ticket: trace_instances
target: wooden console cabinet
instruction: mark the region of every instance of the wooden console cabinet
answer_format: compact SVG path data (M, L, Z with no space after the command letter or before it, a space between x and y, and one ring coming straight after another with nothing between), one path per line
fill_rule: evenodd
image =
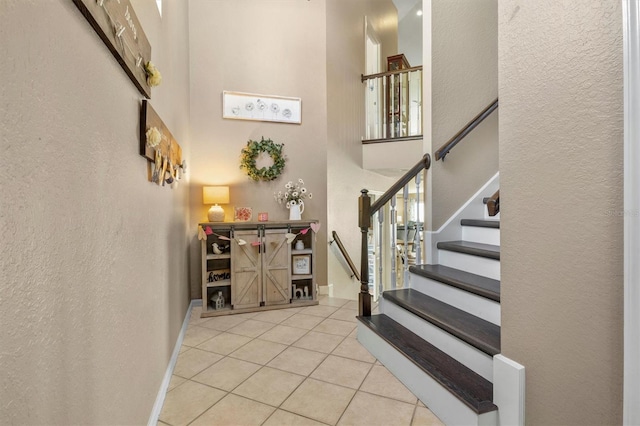
M272 221L270 222L234 222L200 223L199 227L211 230L206 239L201 240L203 317L318 304L316 283L314 278L315 260L315 236L309 225L318 221ZM287 240L287 234L298 234L290 244ZM216 303L221 295L225 303ZM300 240L304 248L296 249Z

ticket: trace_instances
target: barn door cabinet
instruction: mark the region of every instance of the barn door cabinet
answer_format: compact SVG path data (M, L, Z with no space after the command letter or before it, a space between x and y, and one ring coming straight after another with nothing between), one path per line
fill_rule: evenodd
M315 240L310 224L317 221L284 221L280 222L260 222L204 223L198 224L204 229L208 228L212 231L201 241L202 263L202 279L203 317L318 304L314 274ZM296 234L296 238L290 244L287 240L287 233Z

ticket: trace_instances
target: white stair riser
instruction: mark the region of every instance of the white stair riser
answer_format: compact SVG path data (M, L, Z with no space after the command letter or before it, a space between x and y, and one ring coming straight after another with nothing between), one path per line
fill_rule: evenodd
M363 324L358 321L358 328L357 337L361 344L367 348L371 353L437 416L446 424L457 425L498 425L497 410L479 415L474 412L465 404L421 369Z
M501 312L500 303L440 282L435 280L414 274L411 274L411 288L436 299L497 325L500 326Z
M471 226L462 226L462 240L467 241L495 245L500 245L500 228L491 228Z
M472 370L489 381L493 381L493 358L490 356L456 337L424 320L401 307L383 298L380 303L380 312L385 314L408 329Z
M500 261L493 259L445 250L438 250L439 262L442 265L498 280L500 279Z

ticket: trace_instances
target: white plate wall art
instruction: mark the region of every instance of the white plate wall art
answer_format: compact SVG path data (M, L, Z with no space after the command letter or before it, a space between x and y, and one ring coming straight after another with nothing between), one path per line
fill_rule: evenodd
M301 99L299 98L268 95L264 95L227 91L223 91L223 118L245 120L278 122L296 124L301 124Z

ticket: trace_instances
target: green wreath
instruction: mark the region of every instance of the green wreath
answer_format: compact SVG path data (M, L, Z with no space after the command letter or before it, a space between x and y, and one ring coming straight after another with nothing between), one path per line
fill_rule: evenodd
M284 144L276 144L270 139L265 140L263 136L260 141L249 140L241 152L241 158L240 169L245 169L248 175L252 180L257 181L261 180L268 181L276 179L282 172L285 166L286 157L282 153ZM256 164L256 160L262 151L267 154L273 159L273 165L269 167L264 167L257 169Z

